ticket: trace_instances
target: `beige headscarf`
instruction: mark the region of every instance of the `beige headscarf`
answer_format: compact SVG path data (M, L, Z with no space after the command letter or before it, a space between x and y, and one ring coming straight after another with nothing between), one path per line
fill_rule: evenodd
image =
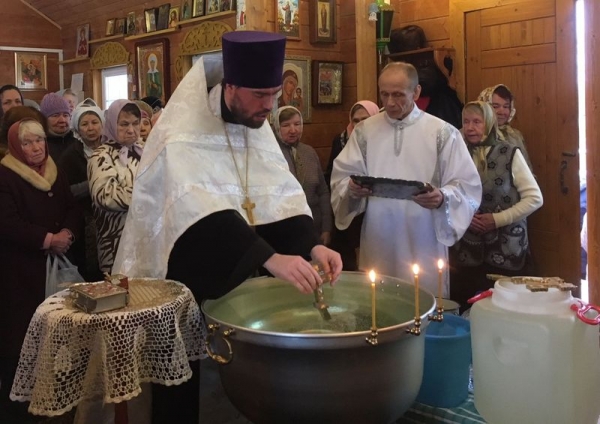
M492 103L492 98L494 93L499 87L503 87L512 94L512 92L506 85L502 84L497 85L485 88L479 95L478 100L486 102L491 105ZM511 110L506 124L498 127L499 130L508 134L514 137L514 131L510 124L516 113L514 97L511 102Z

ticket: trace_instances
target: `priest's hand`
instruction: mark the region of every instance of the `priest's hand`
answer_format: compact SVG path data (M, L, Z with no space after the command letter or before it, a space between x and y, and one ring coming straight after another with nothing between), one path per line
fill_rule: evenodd
M352 179L350 179L348 184L350 196L356 198L360 198L369 196L372 192L371 188L367 188L355 183Z
M435 209L439 208L442 204L444 199L444 195L439 188L433 188L433 190L428 192L418 194L412 197L413 201L419 205L427 209Z
M310 293L321 285L321 278L316 270L304 259L300 256L283 255L275 253L263 265L272 275L283 280L291 283L300 291L304 293Z
M340 275L342 270L342 261L339 253L322 245L317 245L311 249L311 256L313 260L321 264L324 272L330 275L332 286L336 282Z

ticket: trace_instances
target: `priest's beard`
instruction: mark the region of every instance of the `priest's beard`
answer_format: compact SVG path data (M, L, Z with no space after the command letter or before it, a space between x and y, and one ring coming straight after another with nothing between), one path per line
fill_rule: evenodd
M269 109L265 109L259 112L251 114L248 110L245 109L237 99L234 99L230 107L232 115L239 124L243 125L252 129L256 129L261 128L265 121L267 116L272 111Z

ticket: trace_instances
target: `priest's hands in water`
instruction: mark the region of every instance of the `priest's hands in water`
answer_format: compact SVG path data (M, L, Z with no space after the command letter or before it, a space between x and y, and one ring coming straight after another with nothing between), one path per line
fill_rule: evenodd
M444 200L444 195L439 188L433 188L433 190L428 192L418 194L412 197L413 201L419 205L427 209L435 209L439 208L442 204Z
M291 283L300 291L304 293L310 293L321 285L321 278L316 270L304 259L300 256L285 255L274 253L263 265L272 275L283 280Z
M283 255L275 253L263 265L272 275L276 277L291 283L300 291L304 293L310 293L321 285L322 281L321 277L312 265L300 256ZM311 256L313 260L321 264L323 271L331 276L332 285L337 280L342 270L342 263L341 256L336 252L322 245L317 245L311 249Z
M349 192L350 196L356 198L360 198L369 196L372 192L371 188L360 186L362 185L356 184L351 178L348 185L349 187Z
M311 256L314 262L321 264L324 272L330 275L331 285L335 284L342 271L342 261L339 253L322 245L317 245L311 249Z

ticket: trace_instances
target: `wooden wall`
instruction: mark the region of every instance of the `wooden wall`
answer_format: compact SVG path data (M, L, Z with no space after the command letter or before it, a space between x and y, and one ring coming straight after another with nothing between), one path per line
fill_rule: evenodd
M2 15L3 21L0 27L0 46L47 49L62 49L61 29L47 20L32 9L24 5L18 0L2 0ZM60 89L58 58L58 53L47 53L47 70L48 90L41 90L23 91L24 97L39 102L48 91L56 91ZM6 84L15 84L15 56L13 50L0 50L0 86Z
M448 21L449 13L449 0L392 0L392 5L395 11L392 28L398 28L409 25L417 25L424 29L428 42L431 47L452 47L450 40Z
M334 44L310 44L309 39L309 0L302 0L300 4L301 31L300 36L301 40L288 40L286 55L307 56L314 60L326 60L347 62L344 71L343 105L312 107L312 121L305 125L302 140L316 148L324 166L329 156L331 143L336 134L341 133L347 124L349 110L356 100L356 64L354 20L354 8L352 2L338 0L336 19L338 42ZM142 13L144 9L161 5L165 0L151 0L141 4L138 0L127 0L119 2L108 1L88 3L88 7L85 13L77 9L67 23L63 23L62 42L66 60L75 57L76 37L76 26L86 23L90 24L90 40L105 37L106 20L113 18L124 17L130 12ZM275 25L275 1L255 0L246 0L247 6L248 26L252 29L274 31ZM171 92L176 88L177 82L175 64L179 51L179 46L188 31L198 24L187 24L183 21L180 31L164 35L170 42ZM92 90L91 74L88 61L68 63L64 65L65 86L69 86L72 73L84 73L84 91L91 94ZM122 43L131 54L131 59L134 63L135 46L137 42L144 42L153 38L145 38L140 40L128 41L124 39L111 40ZM219 20L235 28L235 14L211 18L211 20ZM90 44L92 54L102 43Z
M599 105L600 101L600 29L600 4L594 1L586 0L584 4L586 9L586 20L585 24L586 32L586 115L587 125L586 129L587 151L587 197L588 217L588 278L591 302L600 306L600 220L595 211L600 209L600 109Z

